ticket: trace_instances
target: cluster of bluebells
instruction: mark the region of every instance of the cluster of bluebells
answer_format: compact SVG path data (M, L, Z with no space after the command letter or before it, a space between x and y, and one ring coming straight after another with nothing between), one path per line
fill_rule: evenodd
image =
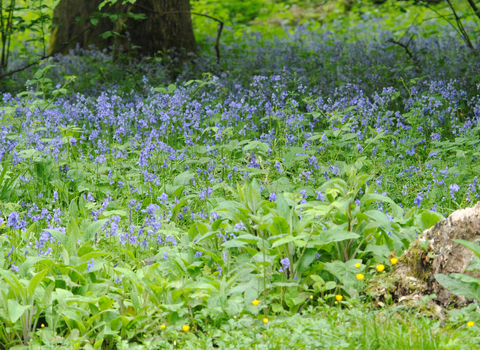
M13 107L23 130L15 139L7 136L18 131L18 123L4 124L0 130L0 163L10 159L8 170L20 175L10 199L13 203L24 199L17 193L34 193L38 203L22 203L22 209L1 211L0 226L13 230L23 230L36 222L40 228L30 246L39 255L50 255L58 243L48 230L65 233L70 206L63 188L81 190L81 197L91 209L88 214L93 222L107 218L101 229L100 237L146 250L150 247L172 248L178 245L178 237L164 229L173 221L175 225L186 227L195 222L215 223L221 219L221 213L209 207L216 199L216 189L231 186L267 172L262 188L271 202L278 202L283 192L270 187L270 177L288 177L301 204L311 200L326 201L328 196L317 188L325 181L344 175L342 167L327 155L361 158L394 170L378 176L372 181L380 194L399 198L408 197L404 206L422 207L427 202L437 203L479 200L479 183L476 177L461 177L457 169L466 164L442 164L450 154L438 145L451 139L464 138L470 140L455 146L468 155L477 150L475 130L480 120L480 98L472 77L480 70L480 60L471 58L461 50L438 58L436 53L458 47L456 39L450 36L426 39L419 35L413 50L427 53L419 64L424 74L432 78L420 80L407 91L396 83L401 79L415 78L413 70L406 73L398 69L397 64L408 60L395 50L386 50L389 31L380 30L378 40L352 42L330 32L309 30L307 26L299 26L296 32L274 41L265 41L263 46L251 45L252 52L224 58L231 67L231 75L225 73L226 69L209 65L209 56L197 59L197 67L213 72L212 83L197 91L195 85L184 87L182 82L199 74L188 67L178 76L177 89L172 93L157 92L149 79L142 80L142 90L123 94L114 86L97 86L90 91L57 98L48 109L31 111L29 102L5 93L1 97L2 106ZM52 183L62 184L40 192L33 178L22 170L32 165L22 152L34 150L40 160L53 164L55 171L46 175ZM65 64L63 74L85 75L89 68L79 57L68 55L57 59ZM218 232L218 240L222 243L247 230L245 223L236 223L231 232ZM145 62L145 72L159 72L157 79L167 82L169 74L164 68ZM59 130L73 124L84 131L65 139ZM106 63L111 59L106 53L87 51L88 55ZM391 74L390 80L378 71L377 67L386 67ZM280 261L282 271L290 268L289 258ZM324 66L325 61L335 65L335 69L311 69ZM135 169L135 180L125 174L124 169ZM233 43L227 52L242 51ZM108 190L88 185L109 184ZM87 270L94 270L94 261L88 261ZM244 40L255 42L259 37L254 35ZM113 212L120 207L126 210L124 214ZM249 139L242 143L232 144L240 138ZM191 198L183 204L181 196ZM396 189L391 183L402 183ZM387 210L379 203L379 210Z

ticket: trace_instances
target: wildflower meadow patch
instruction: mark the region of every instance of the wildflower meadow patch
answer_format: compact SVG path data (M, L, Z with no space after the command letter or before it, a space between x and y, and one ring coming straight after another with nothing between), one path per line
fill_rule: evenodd
M78 49L43 63L19 92L3 92L0 104L0 347L20 349L214 349L341 349L427 348L463 349L477 347L479 314L474 307L452 311L445 322L395 304L382 309L363 293L370 279L394 270L402 252L425 230L457 209L475 204L479 200L480 104L478 85L479 57L468 55L454 36L419 35L412 53L422 58L414 62L402 50L392 49L386 39L394 34L383 28L377 36L353 37L355 31L343 34L333 25L318 29L303 25L282 38L265 38L260 34L245 34L243 40L222 45L223 61L218 66L208 53L184 64L178 73L170 61L117 62L108 52ZM134 68L132 76L121 75Z

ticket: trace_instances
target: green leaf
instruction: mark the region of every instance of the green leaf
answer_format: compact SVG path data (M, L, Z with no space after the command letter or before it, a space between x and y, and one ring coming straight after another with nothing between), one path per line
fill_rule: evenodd
M371 194L365 194L361 199L361 207L365 205L366 206L367 206L372 203L378 201L382 201L387 203L390 205L394 215L397 216L402 216L404 211L404 210L391 199L388 197L377 194L369 193Z
M275 235L279 235L290 232L290 227L285 218L278 216L276 216L272 218L273 223L269 226L268 230L271 234Z
M334 281L328 281L323 288L325 290L331 290L336 288L337 287L337 283Z
M36 274L30 281L27 288L27 295L32 298L33 298L34 293L39 284L41 283L48 272L48 269L46 269Z
M383 228L387 229L391 227L391 224L386 215L382 212L378 210L366 210L368 211L358 213L357 216L365 215L366 216L374 220L380 224Z
M76 219L71 218L67 228L67 243L66 245L67 251L70 256L74 256L75 249L78 239L80 235L80 230L75 220Z
M313 261L314 263L317 252L317 249L307 249L304 254L300 261L298 263L296 270L296 276L301 277L306 269L308 269L312 263Z
M66 234L57 230L51 229L45 229L45 231L49 232L53 237L63 245L66 246L68 238Z
M465 240L457 239L452 240L457 243L461 244L473 251L475 255L479 258L480 258L480 246L477 244L476 243Z
M437 281L445 288L451 291L453 294L463 296L470 298L480 299L480 280L474 277L468 275L458 274L450 274L449 276L441 274L435 274L434 276Z
M81 239L82 243L86 243L90 241L100 229L109 219L102 219L92 223L86 228L84 233L83 234Z
M358 280L357 280L356 276L358 272L358 270L355 266L356 263L362 263L362 261L358 259L350 260L346 262L334 261L329 263L325 263L325 269L333 275L347 288L348 288L356 284Z
M445 219L444 216L438 213L431 211L425 211L420 214L420 215L416 217L416 221L417 221L422 231L429 228L433 226L439 221Z
M312 240L306 246L310 248L315 248L319 249L325 246L335 242L340 242L345 240L356 239L360 237L359 235L353 232L342 230L325 230L327 231L322 231Z
M284 244L286 244L292 242L298 238L292 235L286 235L286 236L277 240L272 244L272 248L275 248Z
M277 210L283 218L288 220L288 218L290 214L290 208L284 198L283 193L277 195L276 208Z
M28 306L20 305L16 300L12 299L8 299L8 312L9 320L13 323L17 322L17 321L24 313L24 312L30 308L30 306Z
M189 170L186 171L178 175L174 178L173 185L176 186L185 186L194 176L195 178L195 173L194 173Z
M234 239L223 243L222 246L224 248L237 248L244 247L248 244L245 242Z

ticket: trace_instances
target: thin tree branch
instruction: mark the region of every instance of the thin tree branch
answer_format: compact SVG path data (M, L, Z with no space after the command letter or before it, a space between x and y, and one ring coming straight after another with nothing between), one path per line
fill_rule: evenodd
M187 14L205 17L213 20L219 23L216 40L215 47L216 54L217 58L217 65L218 63L219 65L221 56L220 55L220 51L219 47L222 31L224 27L224 22L219 19L209 15L195 12L187 11L176 11L162 12L149 9L141 5L139 5L135 3L133 5L144 10L152 13L161 14Z
M470 5L470 6L473 10L476 16L480 19L480 11L477 6L473 0L467 0Z
M395 39L391 38L386 41L400 46L404 48L407 54L410 58L410 59L414 60L414 57L409 47L409 45L412 39L413 39L413 35L410 40L409 40L407 44L403 44L402 42L394 40Z
M63 50L65 48L71 43L74 41L81 35L88 30L90 30L93 26L94 25L89 25L88 27L83 30L78 34L70 40L67 42L61 47L55 51L48 55L45 55L41 57L35 61L26 65L22 67L9 72L2 75L0 75L0 80L5 77L10 76L14 74L27 69L33 66L39 62L45 59L52 57Z
M426 7L437 14L439 18L441 18L443 19L452 26L459 35L462 36L460 32L456 26L447 18L450 15L443 15L433 8L428 5L428 3L424 5Z
M463 24L457 14L455 9L450 0L446 0L450 7L454 15L458 27L461 32L464 39L464 40L469 48L472 49L474 48L472 43L468 35L463 26Z

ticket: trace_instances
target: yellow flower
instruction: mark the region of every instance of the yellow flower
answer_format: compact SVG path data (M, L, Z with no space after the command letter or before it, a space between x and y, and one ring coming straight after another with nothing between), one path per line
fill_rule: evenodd
M186 332L190 330L190 326L188 325L184 325L182 328L184 332Z
M162 330L166 328L166 325L164 324L163 323L160 327Z
M380 272L384 271L385 267L383 264L378 264L376 267L376 269Z
M468 322L467 323L468 328L469 327L473 327L475 323L474 321L470 321Z
M391 258L390 261L391 264L393 265L397 264L398 260L398 258Z
M264 318L263 321L266 325L269 321L269 319L268 318Z
M361 266L361 264L360 263L356 263L355 266L356 268L360 268Z
M257 299L256 299L252 301L252 304L256 306L259 304L259 300Z
M357 274L356 277L358 280L363 280L365 276L362 274Z
M343 296L341 295L336 295L335 297L337 301L341 301L343 298Z

